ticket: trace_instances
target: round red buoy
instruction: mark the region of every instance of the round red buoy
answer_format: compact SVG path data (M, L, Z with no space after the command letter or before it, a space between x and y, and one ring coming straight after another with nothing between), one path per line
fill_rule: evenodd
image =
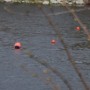
M52 39L54 40L51 40L51 44L54 44L52 45L56 44L56 40Z
M80 27L78 25L76 28L77 31L80 31Z
M20 42L16 42L14 46L15 49L20 49L21 47L21 43Z

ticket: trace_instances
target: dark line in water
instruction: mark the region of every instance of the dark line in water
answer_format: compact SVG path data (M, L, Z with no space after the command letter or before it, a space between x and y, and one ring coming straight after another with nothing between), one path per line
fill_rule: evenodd
M70 8L65 2L65 0L64 0L62 6L65 6L68 11L72 14L74 18L76 18L77 21L79 25L80 25L87 36L87 40L90 41L90 34L86 26L85 27L85 23L84 25L83 23L75 12L75 10Z
M40 64L44 66L49 69L55 74L65 83L69 90L73 90L72 89L68 81L69 80L66 80L64 76L62 75L64 74L62 74L56 69L50 66L46 61L41 59L37 57L33 54L30 52L29 55L30 59L31 58Z
M85 88L85 90L89 90L89 88L81 73L77 66L76 65L76 64L72 57L71 53L70 53L64 40L62 37L61 32L60 34L59 30L55 25L51 19L47 14L42 8L41 6L37 7L40 9L38 10L41 10L43 14L44 14L49 23L53 28L56 33L57 34L60 41L63 45L63 46L65 49L66 53L68 57L68 59L72 65L75 71L79 77L81 81Z
M58 30L58 29L53 22L47 13L46 12L45 13L43 9L39 7L39 8L47 19L48 19L49 24L51 25L58 36L60 40L60 41L63 45L63 47L64 47L67 54L68 58L72 65L79 77L85 87L85 90L90 90L82 75L77 66L76 65L76 64L73 59L70 52L69 51L66 44L61 35L59 31ZM83 29L86 34L87 34L88 38L88 41L90 39L90 35L87 29L81 21L77 15L76 15L74 10L72 10L66 6L67 9L71 11L70 12L74 15L73 16L77 18L78 22ZM36 59L34 60L39 62L37 63L39 63L48 68L51 70L52 70L52 72L56 74L56 75L62 77L62 75L61 73L58 73L58 71L50 66L47 62L44 62L40 61L36 60L39 58L35 57L32 56L33 59ZM62 79L67 86L68 86L69 90L72 90L70 85L67 84L69 84L68 81L64 79L64 76L63 79ZM15 13L11 11L6 8L9 13L11 13L15 14ZM60 76L60 75L61 75L61 76Z

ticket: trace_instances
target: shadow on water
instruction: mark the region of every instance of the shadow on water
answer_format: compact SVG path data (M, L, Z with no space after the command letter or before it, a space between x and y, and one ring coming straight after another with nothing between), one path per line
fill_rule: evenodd
M84 48L90 49L90 41L86 41L88 42L84 42L76 43L70 47L74 50L75 49L79 50L77 49L86 49Z
M8 52L10 53L5 53L7 61L10 62L11 65L10 66L14 65L18 65L19 62L19 66L23 69L22 70L28 73L30 72L28 66L31 68L36 68L38 73L39 71L41 75L40 69L36 67L38 66L43 67L43 66L50 70L61 79L64 83L63 83L60 85L64 87L60 89L65 90L67 89L63 89L66 85L70 88L70 86L74 89L72 90L75 90L77 86L78 87L80 88L80 85L77 85L78 81L76 76L73 72L72 74L73 71L68 71L71 69L70 65L67 64L67 56L64 55L64 48L62 51L60 50L57 51L56 45L51 48L52 46L49 44L48 43L52 38L56 38L58 36L54 33L53 35L52 29L48 24L48 23L41 13L35 6L17 5L16 6L10 5L12 6L6 5L8 6L2 5L2 8L0 5L0 9L2 12L0 15L0 39L1 47L3 50L2 54L4 54L5 50L5 47L8 47ZM65 27L63 27L63 31L60 32L63 32L64 30L63 38L66 34L65 39L67 42L67 38L69 35L69 40L73 37L72 39L70 48L72 48L72 51L75 51L79 49L83 49L87 48L89 51L90 47L90 42L86 41L83 41L84 33L80 32L66 31L66 29L69 25L71 28L72 19L70 22L69 19L68 19L68 23L65 23ZM63 22L67 22L64 20L66 19L71 17L65 9L61 7L49 8L52 10L49 10L47 6L45 7L49 16L57 17L58 18L56 20L61 23L58 23L58 25L63 26ZM22 45L26 45L24 49L19 51L16 50L13 56L10 50L10 47L15 40L21 40L24 44ZM27 50L29 51L29 49L33 50L35 54L29 53L31 52L25 53L22 55L20 55L23 50ZM13 73L14 73L17 77L18 73L21 75L22 72L20 70L20 73L16 71L15 72L16 68ZM44 62L41 58L35 56L35 55L43 57L43 59L45 58L49 58ZM8 67L4 65L3 65L0 70L2 70L1 73L4 72L3 67L6 68ZM72 82L73 76L76 78L74 79L76 83ZM31 82L30 80L32 80L30 77L26 80L30 79L28 82L28 83L32 83ZM24 77L23 76L23 81L26 82L25 79L28 76ZM78 42L77 39L82 39L81 40L80 43L76 43ZM63 75L62 76L62 72L60 74L60 71L63 71L65 74ZM36 62L39 63L38 65L34 66L35 63ZM0 58L3 62L4 60L5 59L0 57ZM14 79L16 80L15 83L17 83L18 78ZM5 72L12 73L9 70ZM50 89L45 89L44 87L44 90L52 90ZM58 68L63 70L57 70L57 67ZM73 39L76 39L76 41L75 43ZM24 86L20 83L18 84L22 85L23 88ZM11 55L11 58L7 56ZM54 65L53 67L52 63L53 61ZM9 88L9 84L8 86L4 86ZM54 88L53 90L59 90ZM63 21L62 22L59 19L59 18ZM74 25L76 23L73 23L73 27ZM71 44L72 42L76 44ZM89 65L89 63L85 63L88 65ZM35 90L40 90L36 88ZM52 68L55 66L56 68ZM2 81L4 80L6 79L2 79ZM69 82L70 80L70 84L69 86ZM78 90L82 90L84 89L80 89ZM62 59L63 63L61 61ZM68 75L65 75L66 73ZM4 76L5 77L3 74L2 77ZM20 86L19 90L21 88ZM28 55L29 57L26 56ZM34 82L37 80L33 81ZM67 18L66 16L67 14ZM58 44L57 46L59 46ZM36 61L34 62L32 61ZM1 67L1 63L0 65ZM34 74L33 76L35 76ZM27 87L29 87L28 85ZM26 90L28 90L27 88ZM63 12L64 11L66 12ZM53 13L55 14L52 14ZM58 40L57 41L58 43ZM3 85L2 86L3 88Z

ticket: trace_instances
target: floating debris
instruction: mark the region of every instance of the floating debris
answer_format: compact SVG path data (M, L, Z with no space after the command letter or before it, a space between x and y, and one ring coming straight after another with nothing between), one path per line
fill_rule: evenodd
M44 69L43 72L43 73L48 74L49 70L48 69Z
M34 58L34 54L31 53L33 52L28 52L26 53L30 58Z
M77 21L77 18L74 18L74 21Z
M38 77L38 74L34 73L33 72L32 77Z

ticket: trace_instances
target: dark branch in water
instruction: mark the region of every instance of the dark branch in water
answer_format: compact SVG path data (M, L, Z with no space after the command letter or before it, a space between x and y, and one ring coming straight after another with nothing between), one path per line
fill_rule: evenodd
M70 53L64 40L62 37L61 33L60 33L58 28L56 26L51 19L51 17L47 15L47 13L42 9L43 8L39 6L38 8L40 9L47 19L49 23L53 28L55 32L58 36L58 37L64 48L68 57L68 59L72 65L73 67L80 79L85 88L85 90L90 90L90 89L87 84L82 75L80 71L76 65L76 64L72 57L71 53ZM79 19L78 19L81 26L83 26L83 25ZM87 32L87 29L84 30ZM66 5L66 7L67 7L67 6ZM84 29L84 28L83 27L83 29ZM87 33L86 32L86 34L87 34ZM88 35L89 35L89 34L88 33Z
M82 28L85 33L87 36L87 40L90 41L90 34L87 28L82 22L79 18L77 14L76 15L75 10L70 8L65 2L65 1L63 1L64 3L61 5L65 6L68 11L71 12L71 13L73 16L77 21Z
M29 54L30 58L31 58L40 64L44 66L49 69L55 74L65 83L69 90L73 90L72 89L68 81L68 79L67 81L62 73L61 73L56 69L50 66L46 61L41 59L37 57L33 54L30 52Z

